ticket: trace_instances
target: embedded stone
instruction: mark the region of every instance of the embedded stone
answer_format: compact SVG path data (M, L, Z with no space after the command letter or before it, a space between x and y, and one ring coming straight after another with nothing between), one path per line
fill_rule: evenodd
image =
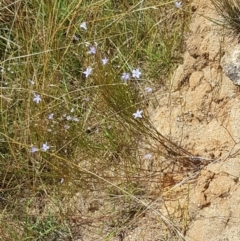
M221 65L225 74L234 84L239 86L240 84L240 43L233 48L233 49L228 52L226 52L221 61Z

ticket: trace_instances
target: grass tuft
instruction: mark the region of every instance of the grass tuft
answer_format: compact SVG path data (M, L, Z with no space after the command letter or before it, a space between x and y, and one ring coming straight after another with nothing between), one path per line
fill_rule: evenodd
M226 26L231 28L238 33L240 32L240 20L239 16L240 12L240 5L239 1L233 0L211 0L211 1L219 14L223 17L226 22L222 23Z
M148 196L148 182L152 180L149 176L149 171L144 163L156 154L165 162L161 170L177 160L181 163L182 157L189 157L190 154L157 131L149 120L147 104L154 96L154 92L161 88L167 91L168 77L181 61L181 54L183 47L183 38L189 17L186 11L181 8L176 8L172 1L135 1L91 1L87 0L37 1L14 1L3 0L0 5L0 69L1 73L0 86L0 187L1 197L0 201L1 219L0 237L6 240L51 240L72 238L73 215L86 209L74 206L65 207L67 203L71 203L77 193L82 193L88 197L87 202L98 198L99 193L104 193L103 203L110 199L113 208L108 213L115 221L102 236L111 235L130 223L136 213L143 211L147 204L141 201L142 196ZM125 211L115 208L121 199L121 207L128 205ZM160 178L159 170L153 176Z

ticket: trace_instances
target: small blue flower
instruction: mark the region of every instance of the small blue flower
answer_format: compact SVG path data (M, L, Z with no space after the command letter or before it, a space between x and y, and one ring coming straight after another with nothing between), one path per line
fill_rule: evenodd
M35 152L39 151L39 149L33 146L32 146L30 150L31 153L35 153Z
M109 60L105 57L106 58L104 58L101 60L103 65L106 65L107 64Z
M90 46L89 51L86 53L95 55L96 53L96 47L94 46Z
M135 78L139 79L142 74L140 70L138 69L133 69L132 72L132 77Z
M41 100L41 96L37 94L34 93L34 96L33 101L37 103L38 105Z
M152 157L152 155L153 154L149 153L145 155L144 158L145 159L150 160Z
M66 115L66 119L69 121L72 120L72 117L68 115L67 117Z
M79 118L76 117L75 116L72 120L76 122L79 122Z
M82 73L86 75L85 76L87 79L89 75L91 75L93 68L89 67L87 67L85 71Z
M51 120L53 119L54 113L52 113L48 115L48 119Z
M175 4L176 9L177 8L181 8L182 4L182 2L180 1L176 1Z
M127 82L130 78L130 74L126 72L122 73L121 79L125 82Z
M34 81L31 79L27 80L29 81L31 85L34 85Z
M82 22L79 27L85 30L87 30L87 27L86 22Z
M145 90L147 93L152 93L152 91L153 91L151 87L146 87Z
M43 144L41 148L44 152L45 152L50 149L50 148L47 143L48 142L44 143Z
M73 41L79 42L77 41L79 41L79 37L75 35L73 35Z
M134 113L133 114L133 115L135 119L138 118L142 118L142 112L144 111L140 110L138 110Z
M69 125L65 125L64 127L67 131L70 127Z

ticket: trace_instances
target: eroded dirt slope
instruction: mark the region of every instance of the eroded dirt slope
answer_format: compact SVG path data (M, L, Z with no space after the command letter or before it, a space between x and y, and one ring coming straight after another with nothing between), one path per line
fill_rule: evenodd
M239 181L240 173L240 158L238 154L240 147L239 143L240 139L240 95L239 88L225 74L222 67L222 59L227 55L231 56L231 53L238 43L237 37L234 33L215 24L208 18L219 19L210 1L206 0L192 2L195 10L190 27L191 34L188 38L183 64L179 66L172 78L172 93L163 94L159 99L160 106L155 109L152 119L159 131L182 146L203 162L203 168L200 172L196 184L190 192L189 199L189 211L191 219L185 236L187 241L213 241L240 240L240 185Z

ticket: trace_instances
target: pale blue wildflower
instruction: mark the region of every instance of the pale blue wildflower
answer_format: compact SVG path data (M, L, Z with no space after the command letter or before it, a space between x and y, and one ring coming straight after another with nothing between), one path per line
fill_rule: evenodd
M54 113L52 113L48 115L48 119L51 120L53 119Z
M41 100L41 99L40 95L34 93L34 96L33 101L37 103L38 105L39 103Z
M138 110L134 113L133 114L133 115L135 119L138 118L142 118L142 112L144 111L140 110Z
M77 41L79 41L79 37L75 35L73 35L73 41L79 42Z
M180 1L176 1L175 4L176 9L177 8L181 8L182 4L182 2Z
M67 117L66 115L66 119L69 121L72 120L72 117L68 115Z
M30 84L33 85L34 85L34 81L31 79L29 79Z
M85 30L87 30L87 27L86 22L82 22L79 27Z
M89 51L86 53L95 55L96 53L96 47L94 46L90 46Z
M122 81L127 82L130 78L130 74L125 72L123 74L122 72L121 80L124 80Z
M109 60L105 57L106 58L104 58L101 60L103 65L106 65L107 64Z
M44 143L43 144L41 148L44 152L45 152L50 149L50 148L47 143L48 142Z
M152 157L152 155L153 154L149 153L145 155L144 158L145 159L150 160Z
M147 93L152 93L152 91L153 91L151 87L146 87L145 90Z
M65 125L64 127L67 131L70 127L69 125Z
M87 67L85 71L82 73L86 75L85 76L87 79L89 75L91 75L93 68L89 67Z
M73 121L78 122L79 122L79 118L75 117L74 116Z
M135 78L139 79L142 74L140 70L138 69L133 69L132 72L132 77Z
M31 153L35 153L35 152L39 151L39 149L33 146L32 146L30 150Z

